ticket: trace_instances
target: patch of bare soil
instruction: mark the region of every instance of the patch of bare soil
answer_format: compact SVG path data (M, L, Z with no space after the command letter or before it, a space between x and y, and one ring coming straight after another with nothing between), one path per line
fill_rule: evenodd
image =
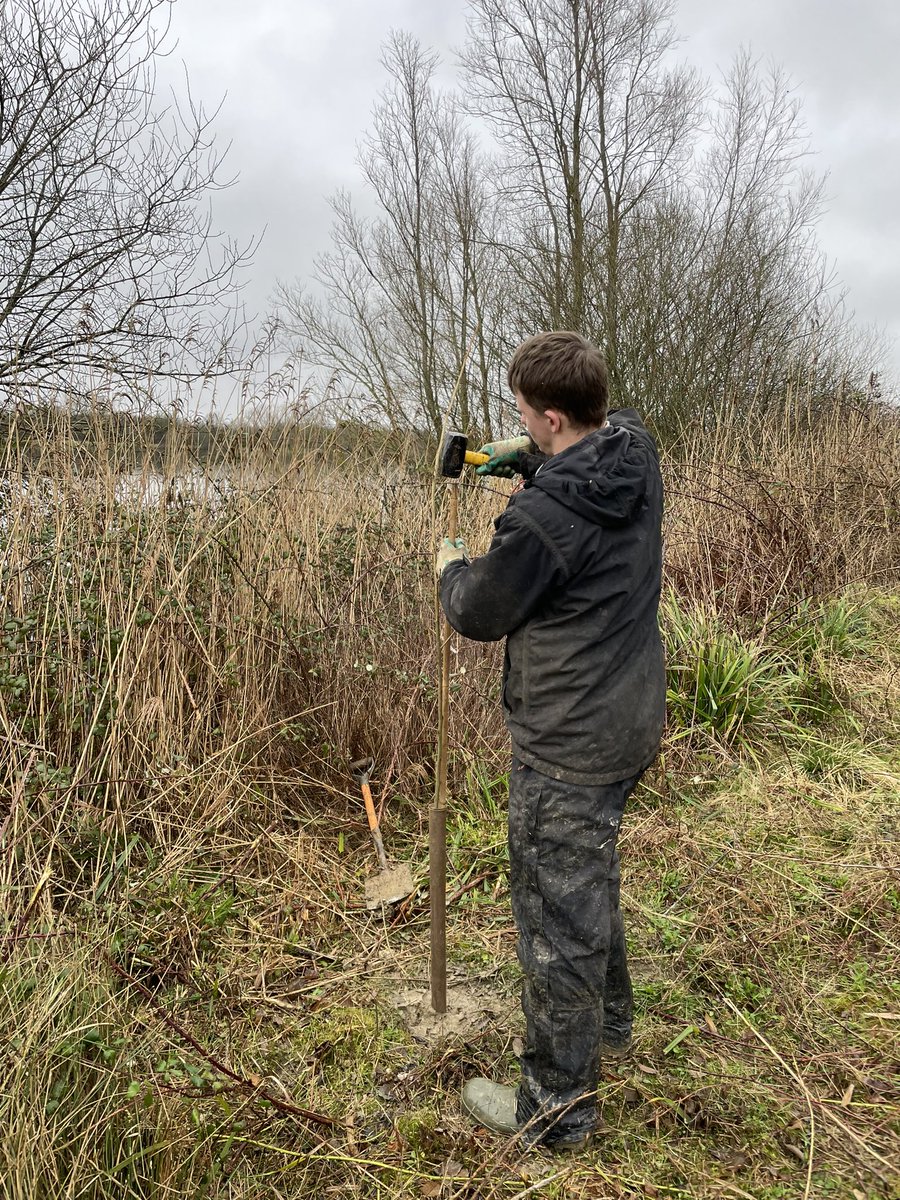
M489 986L460 981L447 984L447 1011L441 1015L432 1008L430 987L411 986L403 988L390 997L390 1003L398 1011L402 1023L414 1038L425 1043L434 1043L450 1035L470 1036L491 1028L512 1032L518 1014L518 1003Z

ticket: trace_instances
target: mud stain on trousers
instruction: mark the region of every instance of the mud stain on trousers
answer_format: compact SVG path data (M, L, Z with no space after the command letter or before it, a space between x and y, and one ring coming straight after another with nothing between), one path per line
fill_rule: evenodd
M518 1097L517 1120L547 1144L580 1140L597 1125L596 1091L599 1079L601 1039L620 1044L631 1036L633 1001L620 903L620 877L617 841L625 804L640 776L603 786L583 786L551 779L514 758L510 775L509 808L510 887L513 912L518 931L518 956L524 975L522 1000L527 1032Z

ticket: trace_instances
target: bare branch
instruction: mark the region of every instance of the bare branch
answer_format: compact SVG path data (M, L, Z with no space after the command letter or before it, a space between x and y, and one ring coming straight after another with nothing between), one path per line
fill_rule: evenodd
M70 386L84 370L100 370L127 378L146 378L148 373L202 375L227 370L240 323L236 301L236 272L252 253L213 235L208 207L210 194L220 186L221 157L213 146L212 119L189 96L166 107L157 104L155 64L167 37L171 0L79 0L62 6L53 0L7 0L0 11L0 274L0 381L6 386L63 377Z

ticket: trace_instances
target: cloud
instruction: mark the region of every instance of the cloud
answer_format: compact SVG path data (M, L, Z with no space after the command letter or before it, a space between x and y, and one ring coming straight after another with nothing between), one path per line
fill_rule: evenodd
M217 223L242 238L268 227L246 293L248 308L264 311L276 280L309 276L315 255L328 247L331 216L326 198L341 186L359 194L362 182L354 159L385 77L380 61L382 43L392 29L407 29L444 56L443 83L453 80L453 48L464 40L466 7L464 0L253 0L179 0L173 11L173 32L180 44L174 56L161 65L162 80L180 83L184 59L195 95L209 105L225 97L217 125L220 143L232 142L227 169L240 175L234 188L214 198ZM900 333L900 292L894 264L900 263L900 222L895 197L900 191L900 159L894 114L900 111L900 75L895 62L900 36L900 7L891 0L855 0L853 7L814 0L759 0L753 5L727 5L718 0L680 0L674 22L685 38L681 53L711 77L728 64L741 45L749 45L756 55L782 64L796 84L810 131L814 168L828 173L829 204L820 229L820 244L850 290L849 303L866 322L877 321Z

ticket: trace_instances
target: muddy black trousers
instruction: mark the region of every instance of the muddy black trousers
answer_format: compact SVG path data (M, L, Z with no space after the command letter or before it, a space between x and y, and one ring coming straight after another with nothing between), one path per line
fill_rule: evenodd
M527 1025L517 1103L518 1124L527 1127L527 1139L551 1145L579 1141L596 1127L601 1040L611 1044L627 1042L631 1034L633 1001L619 901L620 881L617 841L625 802L641 776L602 786L585 786L556 781L514 758L510 775L509 808L510 893L518 935L518 956L524 976L522 1002Z

